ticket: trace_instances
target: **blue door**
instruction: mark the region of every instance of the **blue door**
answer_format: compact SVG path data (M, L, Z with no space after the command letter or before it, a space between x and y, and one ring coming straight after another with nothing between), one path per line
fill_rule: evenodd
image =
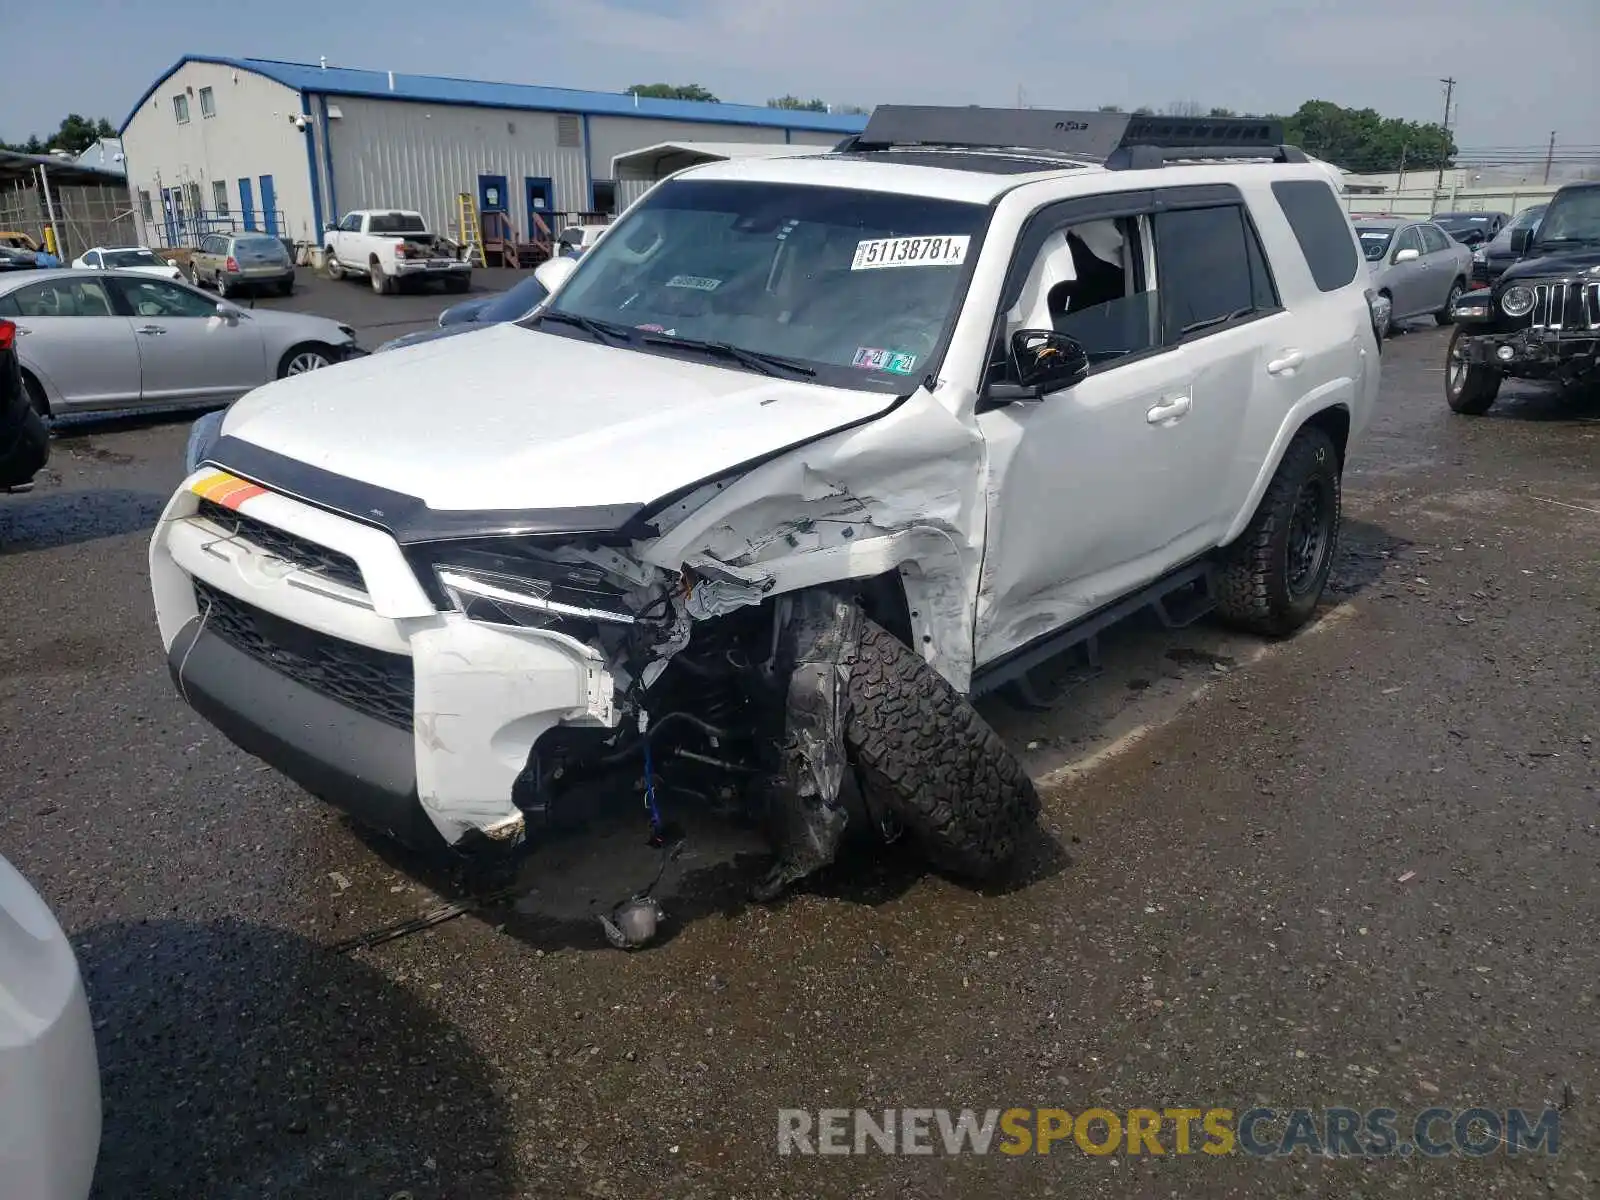
M280 216L276 209L273 175L261 175L259 179L264 225L264 230L268 233L278 233L280 228Z
M243 228L248 231L253 231L257 229L252 180L247 177L242 177L237 180L239 190Z
M479 175L478 179L480 212L495 212L504 213L508 211L507 180L505 175Z
M528 235L533 240L549 240L554 236L553 193L553 183L549 177L525 177Z

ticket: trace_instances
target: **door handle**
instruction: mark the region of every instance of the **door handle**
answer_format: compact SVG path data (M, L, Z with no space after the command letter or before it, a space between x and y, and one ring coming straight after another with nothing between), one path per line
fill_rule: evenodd
M1186 393L1163 398L1162 401L1148 410L1146 416L1147 423L1154 425L1166 424L1175 421L1188 413L1192 405L1191 397Z
M31 332L30 328L20 325L16 325L15 328L16 335L23 336Z
M1304 364L1304 355L1296 349L1290 349L1283 352L1282 356L1268 362L1266 369L1268 373L1275 376L1290 373Z
M166 331L163 327L150 325L137 328L136 332L147 335L163 335Z

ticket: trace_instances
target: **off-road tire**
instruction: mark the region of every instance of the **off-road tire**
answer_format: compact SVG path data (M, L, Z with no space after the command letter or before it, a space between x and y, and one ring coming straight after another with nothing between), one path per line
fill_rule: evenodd
M1452 411L1462 415L1479 416L1487 412L1495 402L1503 377L1500 373L1486 366L1465 362L1464 352L1458 364L1457 347L1464 333L1459 328L1453 333L1447 352L1445 375L1445 390L1447 402Z
M1244 533L1224 551L1215 580L1217 615L1226 623L1263 636L1282 637L1294 632L1309 620L1321 599L1336 551L1342 514L1341 478L1338 452L1330 436L1320 428L1308 426L1297 432ZM1307 486L1319 488L1328 502L1331 519L1324 524L1320 558L1302 588L1291 587L1291 530L1298 501Z
M1452 309L1466 289L1462 280L1458 277L1453 283L1443 308L1434 314L1436 324L1440 326L1448 326L1453 324Z
M1002 873L1028 840L1036 836L1039 802L1031 779L1003 742L961 694L911 649L874 622L864 619L859 649L847 685L846 747L861 789L870 802L893 814L935 866L972 879L990 879Z

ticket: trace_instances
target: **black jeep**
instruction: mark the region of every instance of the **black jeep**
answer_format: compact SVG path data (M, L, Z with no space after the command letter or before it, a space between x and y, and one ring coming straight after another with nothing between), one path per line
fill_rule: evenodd
M1600 389L1600 182L1568 185L1558 191L1536 227L1515 231L1511 244L1519 259L1490 286L1461 295L1452 311L1456 327L1449 345L1446 375L1446 397L1453 411L1476 416L1491 408L1504 377L1547 380L1572 389Z

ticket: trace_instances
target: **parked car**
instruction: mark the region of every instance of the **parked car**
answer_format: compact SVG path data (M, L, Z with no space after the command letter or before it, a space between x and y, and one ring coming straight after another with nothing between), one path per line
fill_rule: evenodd
M347 274L366 275L375 293L388 294L406 280L441 279L448 290L462 292L470 290L471 265L429 231L420 213L402 210L364 210L348 213L339 224L325 226L324 255L328 275L336 280Z
M247 312L182 283L122 272L86 270L0 276L0 315L16 323L18 355L25 385L37 410L47 414L148 405L197 405L229 401L266 381L320 368L359 353L352 328L318 316L265 310Z
M1476 248L1473 253L1473 269L1472 284L1477 287L1492 285L1506 268L1516 261L1518 255L1512 248L1512 236L1518 230L1535 228L1549 205L1539 204L1522 210L1496 234L1492 240Z
M1389 301L1389 315L1383 333L1385 337L1394 322L1431 315L1442 325L1449 322L1452 305L1466 289L1471 274L1472 252L1431 223L1402 218L1358 218L1354 224L1376 293Z
M1453 313L1458 324L1447 351L1446 398L1454 412L1479 416L1492 406L1505 377L1541 380L1572 388L1600 388L1600 213L1600 183L1580 183L1559 188L1536 226L1519 228L1510 236L1511 249L1519 258L1501 273L1492 287L1475 290L1460 298Z
M102 1100L96 1044L82 976L72 945L46 903L12 864L0 857L0 1011L0 1194L20 1200L86 1200L90 1193L99 1152L102 1127Z
M14 247L0 245L0 272L4 272L39 269L36 252Z
M0 231L0 246L32 254L36 267L49 268L62 266L60 258L43 247L27 234L12 230Z
M536 275L529 275L506 291L494 296L471 300L445 310L439 317L437 327L400 336L378 346L374 353L387 351L437 340L503 322L517 320L529 315L550 293Z
M431 347L263 387L233 406L156 523L148 561L161 642L184 699L238 745L376 828L420 846L504 852L582 807L571 787L604 771L638 772L654 830L695 813L693 795L744 803L780 831L764 898L832 859L845 825L907 837L951 871L992 877L1036 837L1037 798L1025 770L969 703L1142 605L1180 623L1210 612L1267 636L1286 636L1312 618L1325 587L1340 526L1340 474L1371 416L1381 372L1371 281L1327 170L1279 141L1275 122L1185 124L1207 161L1142 143L1128 114L878 107L862 135L829 154L693 166L649 192L581 259L552 258L536 271L553 295L533 316Z
M1497 211L1463 211L1436 213L1431 219L1432 223L1440 227L1455 240L1470 247L1478 246L1493 238L1510 219L1510 214Z
M557 239L560 255L572 258L580 257L591 248L609 225L572 225L562 230Z
M49 455L49 430L43 417L31 402L23 382L17 351L17 326L10 319L0 318L0 491L22 490L29 487L38 471L47 463Z
M181 270L146 247L96 247L87 251L71 263L73 269L114 269L150 275L155 277L179 280L183 278Z
M272 289L284 297L293 293L295 282L295 268L293 260L282 239L262 233L236 232L211 234L202 237L189 265L189 280L196 288L209 284L216 288L219 296L227 297L246 290Z

